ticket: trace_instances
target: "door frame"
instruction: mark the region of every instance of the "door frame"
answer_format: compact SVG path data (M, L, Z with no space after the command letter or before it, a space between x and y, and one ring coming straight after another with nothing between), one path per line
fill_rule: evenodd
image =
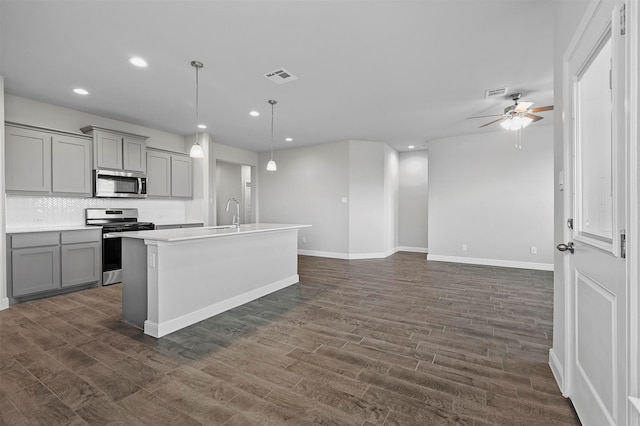
M640 112L638 101L640 94L638 66L640 43L640 32L638 28L640 21L640 8L637 1L626 0L626 35L627 39L626 62L628 95L626 113L626 139L625 143L627 191L626 217L627 259L625 287L627 302L627 371L629 375L627 386L628 401L626 417L630 426L640 426L640 366L638 362L640 355L640 288L639 284L640 252L639 234L640 226L640 176L638 166L640 162L638 119ZM573 83L569 70L569 61L571 56L597 11L607 0L592 0L565 53L562 66L563 90L562 96L563 102L562 112L564 117L562 133L563 141L563 163L565 188L573 190L575 183L575 166L573 156L572 121L573 100L571 96ZM563 395L571 398L572 368L571 360L575 357L575 344L572 333L574 329L574 295L571 283L570 258L564 255L563 259L564 283L564 343L565 347L561 380L559 384ZM566 219L574 216L574 198L573 191L565 190L563 202L564 206L563 217ZM563 231L562 241L569 241L573 236L573 232L566 226Z

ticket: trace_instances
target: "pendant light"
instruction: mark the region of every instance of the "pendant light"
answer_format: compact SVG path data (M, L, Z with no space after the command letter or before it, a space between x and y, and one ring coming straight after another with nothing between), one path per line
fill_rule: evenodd
M196 127L195 140L190 150L190 157L197 158L204 158L204 153L202 148L198 142L198 136L199 114L198 116L199 108L199 84L198 75L199 69L203 68L203 63L195 60L191 61L191 65L196 69L196 100L195 104L196 118Z
M277 167L276 163L273 159L274 136L274 106L278 102L275 100L269 100L268 102L271 106L271 153L270 160L267 165L266 170L269 171L277 171Z

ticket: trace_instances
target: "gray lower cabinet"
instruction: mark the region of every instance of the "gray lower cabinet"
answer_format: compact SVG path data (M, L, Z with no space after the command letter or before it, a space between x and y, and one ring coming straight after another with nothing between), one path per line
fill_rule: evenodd
M21 296L53 290L60 287L60 246L48 246L46 247L26 248L13 250L12 255L12 280L13 296Z
M83 244L61 245L61 271L62 275L61 286L66 287L100 281L101 270L100 251L101 247L100 243L85 243Z
M19 233L7 235L7 275L9 299L11 303L38 297L53 295L67 291L70 287L79 286L83 287L100 285L101 275L101 242L102 236L101 229L82 230Z
M193 198L193 182L192 159L187 155L156 150L147 149L147 193L149 197L186 198Z
M6 192L11 193L35 195L62 195L91 197L92 140L87 136L7 122L5 129L5 186Z

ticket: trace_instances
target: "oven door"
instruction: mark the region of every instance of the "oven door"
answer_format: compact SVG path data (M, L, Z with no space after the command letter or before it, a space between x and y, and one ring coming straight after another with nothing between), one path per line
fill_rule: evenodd
M108 237L104 233L103 238L103 285L108 285L121 282L122 280L122 260L121 237Z
M95 170L94 181L94 197L119 198L146 198L146 175L142 173L124 171L110 170Z

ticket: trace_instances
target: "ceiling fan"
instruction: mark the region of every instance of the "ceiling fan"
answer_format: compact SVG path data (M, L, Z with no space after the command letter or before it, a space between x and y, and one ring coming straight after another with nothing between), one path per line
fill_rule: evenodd
M489 117L500 117L500 118L480 126L480 128L499 122L502 127L509 130L517 130L527 126L532 122L536 122L544 118L534 113L553 110L553 105L534 108L529 108L534 104L531 102L518 102L522 96L522 93L515 93L510 96L515 105L511 105L505 108L503 114L499 114L471 117L469 119Z

